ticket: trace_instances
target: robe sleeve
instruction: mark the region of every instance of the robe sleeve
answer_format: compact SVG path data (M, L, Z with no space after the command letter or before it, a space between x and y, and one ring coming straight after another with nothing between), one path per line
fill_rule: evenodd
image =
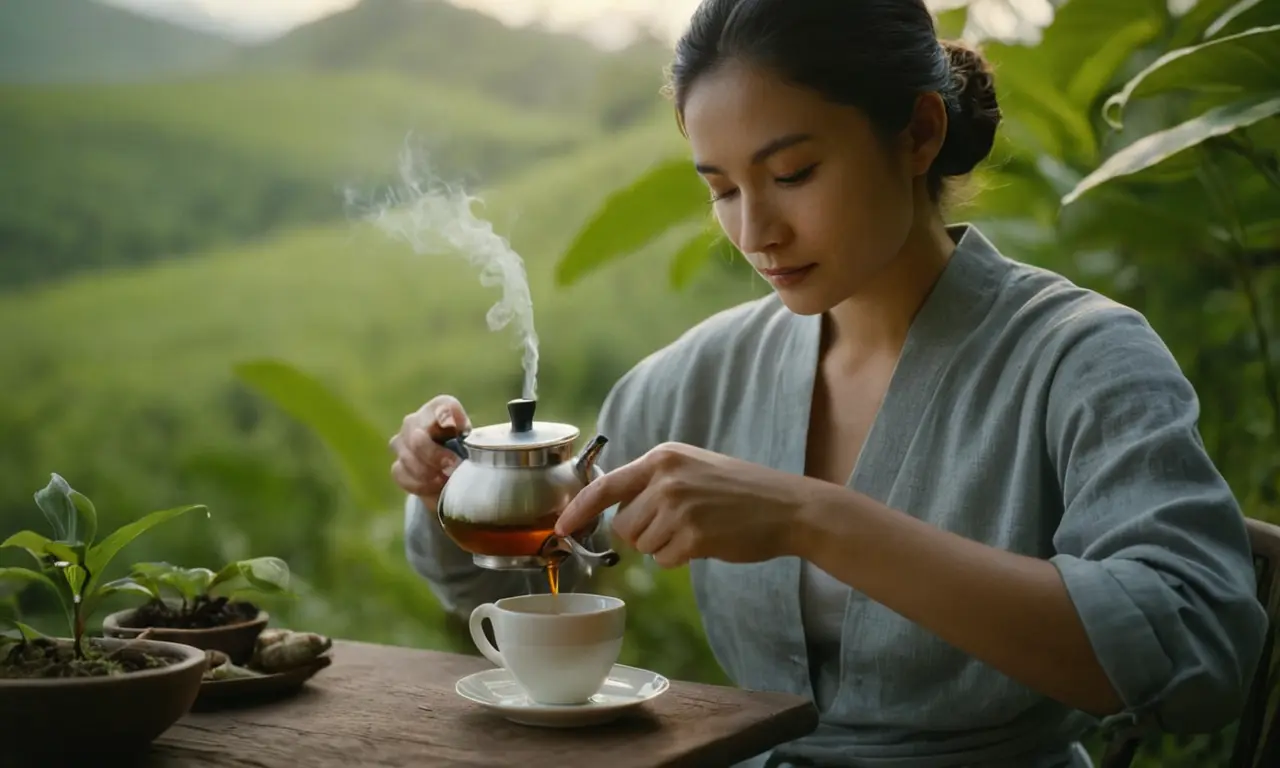
M1153 718L1164 731L1210 733L1238 717L1260 654L1266 626L1266 614L1256 598L1254 570L1242 512L1227 483L1209 458L1197 429L1199 407L1196 394L1165 345L1139 314L1126 309L1098 313L1059 358L1047 405L1047 448L1063 494L1064 514L1054 537L1056 555L1050 559L1060 572L1102 666L1121 697L1130 718Z

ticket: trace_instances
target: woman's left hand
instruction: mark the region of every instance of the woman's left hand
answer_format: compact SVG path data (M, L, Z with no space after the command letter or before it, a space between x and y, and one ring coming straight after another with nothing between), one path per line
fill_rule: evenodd
M659 565L673 568L696 558L713 558L731 562L757 562L788 554L796 514L806 495L805 483L812 480L684 444L667 443L590 483L565 509L556 525L559 535L578 529L616 503L620 506L612 522L613 531L641 553L652 554Z

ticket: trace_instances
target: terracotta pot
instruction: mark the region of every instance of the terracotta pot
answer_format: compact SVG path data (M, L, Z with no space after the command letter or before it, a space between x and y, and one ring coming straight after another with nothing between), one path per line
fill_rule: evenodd
M134 626L133 619L137 609L129 609L110 614L104 618L102 626L103 634L108 637L121 638L135 638L146 630L148 639L182 644L205 650L216 650L225 653L235 665L245 665L252 657L258 637L268 624L270 614L260 610L254 619L220 627L201 629L182 629Z
M35 762L17 764L45 765L58 764L52 756L82 755L93 756L109 753L137 753L143 750L189 711L199 692L207 661L204 651L188 646L148 640L129 641L105 638L85 638L85 643L109 652L125 647L178 660L169 666L113 676L35 679L0 679L0 739L6 755L21 753ZM70 639L57 639L58 643L71 644Z

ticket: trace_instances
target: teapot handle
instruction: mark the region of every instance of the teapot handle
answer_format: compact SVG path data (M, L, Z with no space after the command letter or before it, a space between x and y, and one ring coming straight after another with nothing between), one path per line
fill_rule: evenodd
M469 456L467 449L459 438L455 437L446 440L441 443L444 447L448 449L464 460L468 460Z

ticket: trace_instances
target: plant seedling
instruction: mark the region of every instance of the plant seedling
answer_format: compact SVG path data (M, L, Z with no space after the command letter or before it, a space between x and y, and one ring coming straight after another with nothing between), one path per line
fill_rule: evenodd
M163 562L135 564L129 576L111 583L112 590L129 591L147 595L151 601L139 610L132 623L136 626L161 626L173 628L190 628L220 626L240 620L251 620L258 611L249 600L256 596L289 595L290 571L285 561L276 557L259 557L229 563L216 572L204 567L186 568ZM177 597L181 605L175 610L164 601L165 596Z
M34 494L35 501L52 527L53 539L27 529L12 535L0 545L24 549L36 560L36 569L16 567L0 569L0 582L20 590L32 583L39 583L56 593L65 613L71 634L75 660L85 660L84 639L86 622L107 595L124 590L116 582L104 583L101 576L118 552L147 530L194 509L209 512L204 505L189 505L153 512L140 519L122 526L101 540L97 539L97 512L89 498L75 490L58 473L53 473L47 486ZM34 630L11 619L5 622L18 628L25 640L37 635Z

